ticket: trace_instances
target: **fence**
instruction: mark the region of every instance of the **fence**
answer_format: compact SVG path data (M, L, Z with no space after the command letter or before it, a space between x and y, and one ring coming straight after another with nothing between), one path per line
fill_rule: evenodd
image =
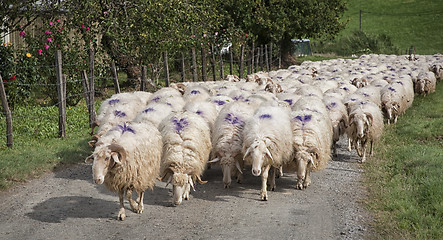
M196 81L217 81L225 78L226 65L229 69L229 74L241 77L259 71L269 71L274 68L281 68L281 59L279 55L274 53L279 49L273 49L273 44L262 45L257 47L253 43L252 46L241 46L237 57L231 50L225 55L215 51L213 45L208 48L202 47L199 52L194 48L190 49L189 53L180 53L179 59L170 59L167 52L162 53L162 67L157 69L152 66L140 65L141 73L140 78L131 79L129 78L123 79L138 87L130 90L153 91L158 89L160 84L168 87L171 82ZM100 95L106 96L107 83L111 82L114 93L119 93L121 89L118 72L125 70L117 68L114 62L109 63L108 71L104 74L95 74L95 54L93 50L89 50L88 69L79 70L78 78L63 74L63 61L61 51L57 50L53 66L39 66L54 73L57 83L45 85L21 83L30 88L38 86L39 89L44 88L55 87L57 92L57 102L53 104L58 108L58 116L52 116L46 115L29 117L29 119L40 119L47 118L51 121L58 121L58 137L66 138L67 112L67 102L77 102L72 98L84 97L88 111L88 120L90 128L95 120L95 96ZM0 75L0 92L3 110L6 126L0 124L0 129L6 129L6 147L14 146L13 135L13 123L15 118L27 118L26 113L11 111L4 85L11 84L8 81L4 82ZM76 84L81 82L81 97L77 94L67 94L67 84ZM170 63L178 63L179 67L175 73L179 73L177 79L171 78ZM26 134L33 134L32 131Z

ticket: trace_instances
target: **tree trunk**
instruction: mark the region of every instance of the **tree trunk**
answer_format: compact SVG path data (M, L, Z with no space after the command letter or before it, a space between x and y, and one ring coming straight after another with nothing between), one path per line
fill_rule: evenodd
M298 64L295 57L292 54L292 53L294 49L294 45L291 40L291 38L288 34L284 34L284 35L281 41L280 42L280 48L281 54L282 68L286 68L292 65Z

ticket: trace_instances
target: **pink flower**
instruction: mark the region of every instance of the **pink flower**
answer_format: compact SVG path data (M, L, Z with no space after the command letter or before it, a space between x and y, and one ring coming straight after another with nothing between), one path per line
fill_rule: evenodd
M47 38L47 41L51 43L52 41L53 43L53 39L51 38Z
M218 34L218 32L215 32L215 36L219 35Z
M19 36L24 38L26 35L27 34L23 31L22 30L19 34Z
M87 27L86 30L87 31L91 28L89 27Z
M203 34L203 38L204 37L208 36L205 34L207 33Z
M60 19L55 20L58 22L60 22Z
M53 24L53 22L51 21L49 21L49 25L52 26Z
M85 28L84 24L83 26L82 24L81 28Z
M42 55L42 51L44 50L40 49L38 51L39 56L40 55Z
M49 35L53 33L52 32L48 30L46 30L45 33L45 35Z
M10 80L15 80L16 76L14 76L16 75L12 76L11 75Z
M49 45L45 45L44 47L47 51L49 49Z

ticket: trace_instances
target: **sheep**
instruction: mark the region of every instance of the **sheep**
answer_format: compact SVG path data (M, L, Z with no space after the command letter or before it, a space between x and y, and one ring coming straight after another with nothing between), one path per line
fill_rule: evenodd
M391 84L387 84L381 91L382 110L387 114L385 116L388 126L391 122L392 119L394 124L397 122L397 118L404 113L407 104L403 102L407 100L405 98L405 92L404 88L400 85L394 86Z
M254 108L247 103L243 102L231 102L222 109L217 118L214 125L214 130L212 135L213 153L213 157L214 159L209 162L214 163L219 162L221 166L223 174L223 182L225 188L229 188L231 184L231 176L237 176L237 182L242 181L242 175L243 161L242 154L243 130L246 122L254 113Z
M434 73L437 81L443 81L443 64L441 63L436 63L432 65L429 69L430 71Z
M184 98L186 102L200 101L204 101L208 99L211 96L208 90L203 87L199 86L191 86L193 87L188 87L183 95L183 99Z
M330 119L322 114L314 111L304 109L302 110L296 110L291 113L291 125L293 138L292 142L294 151L294 161L286 166L289 169L295 169L297 173L297 179L296 188L299 189L307 188L311 183L310 174L311 170L320 170L325 168L331 157L332 135L332 127Z
M303 97L302 97L295 103L291 107L293 111L298 110L302 110L304 109L314 111L322 114L326 117L329 118L329 113L326 107L326 106L322 100L322 98L319 98L315 96L305 96Z
M187 86L183 83L172 83L171 82L170 87L175 89L177 90L183 95L186 90Z
M261 176L261 200L268 201L267 184L269 171L273 166L273 172L270 181L270 189L275 191L275 178L276 170L291 160L293 151L291 142L292 135L289 110L278 106L265 106L257 108L253 116L246 121L244 129L242 152L243 154L243 160L247 163L252 165L252 174L255 176Z
M173 109L173 111L180 111L183 107L185 105L185 101L182 96L180 92L176 89L170 87L166 87L159 90L152 95L149 101L149 103L155 102L158 103L164 103L170 105Z
M209 126L202 117L194 113L185 111L172 113L160 123L159 129L163 139L163 152L160 167L160 179L168 184L172 182L173 188L173 199L172 203L175 205L180 205L183 199L188 200L191 187L194 188L194 184L196 180L201 184L205 183L201 178L208 160L211 149L211 139Z
M221 96L213 96L208 99L208 101L215 105L217 112L217 113L221 111L221 109L229 103L234 101L233 99L227 96L223 96L219 95Z
M435 92L436 84L436 79L434 73L427 71L429 72L420 72L415 83L415 93L420 95L421 94L425 96L431 93Z
M173 111L173 107L170 105L164 103L158 102L151 102L141 111L136 115L132 122L150 122L155 126L158 128L161 121L165 118Z
M213 126L216 118L218 114L218 112L215 105L212 103L208 101L196 101L194 102L190 102L185 105L183 109L184 110L190 112L196 113L206 121L212 133Z
M381 106L381 98L380 89L376 87L372 86L369 85L358 89L355 93L361 95L366 99L373 102L374 103L378 106Z
M332 144L333 156L337 156L336 150L337 148L337 143L340 137L345 134L346 127L348 126L348 115L346 107L343 103L339 98L329 96L325 96L323 99L324 104L325 104L328 111L331 122L333 132L332 139Z
M126 217L123 197L126 191L126 197L130 204L131 209L138 214L144 212L143 200L145 190L149 188L152 190L159 173L161 154L162 142L160 133L157 128L150 123L125 123L122 125L118 125L122 133L120 137L115 138L113 143L97 148L92 155L85 159L85 163L92 163L93 179L96 184L103 184L111 191L119 194L120 207L117 220L125 220ZM136 190L138 196L136 202L132 198L132 191Z
M373 146L380 138L384 129L383 116L381 109L373 102L368 101L366 102L360 102L353 106L349 114L349 125L347 129L347 134L351 142L356 149L358 154L361 158L361 162L366 162L366 151L368 141L371 145L370 152L370 156L372 156L373 150Z

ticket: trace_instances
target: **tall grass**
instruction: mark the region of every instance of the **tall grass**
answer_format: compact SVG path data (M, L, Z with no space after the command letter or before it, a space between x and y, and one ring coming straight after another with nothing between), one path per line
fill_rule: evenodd
M366 179L370 192L370 198L368 205L375 215L376 219L375 228L378 234L375 238L384 239L443 239L443 233L443 99L443 84L439 83L435 93L426 97L416 97L413 106L400 118L397 124L386 127L381 143L377 147L375 157L364 166Z

